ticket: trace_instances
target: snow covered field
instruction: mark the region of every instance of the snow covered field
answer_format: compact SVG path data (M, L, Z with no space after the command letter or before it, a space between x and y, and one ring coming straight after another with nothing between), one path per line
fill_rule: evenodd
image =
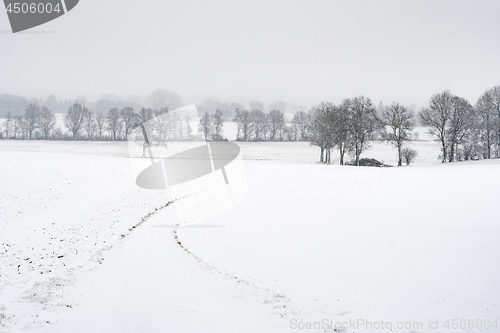
M204 221L194 223L197 214L221 206L221 191L196 191L196 181L170 193L140 189L135 184L136 170L133 163L142 163L140 147L130 149L126 143L0 141L0 332L261 332L328 331L330 324L343 323L347 332L392 331L404 332L447 331L446 320L459 319L457 332L498 331L492 327L500 318L500 240L500 231L496 210L500 165L498 160L465 162L441 165L438 160L439 148L434 141L419 141L412 143L419 155L414 166L398 168L366 168L318 165L319 148L303 143L240 143L248 190L243 201L234 208ZM396 152L390 146L378 143L364 155L394 165ZM155 156L169 155L185 150L191 143L171 143L167 149L155 146ZM179 200L147 218L141 219L175 198ZM473 328L460 328L461 319L474 322ZM191 208L192 215L179 214L181 206Z

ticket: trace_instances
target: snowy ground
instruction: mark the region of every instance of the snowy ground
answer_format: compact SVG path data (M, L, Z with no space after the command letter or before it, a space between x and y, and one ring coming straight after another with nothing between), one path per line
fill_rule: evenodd
M500 228L495 213L500 164L498 160L466 162L443 165L438 163L439 149L435 142L421 141L413 143L419 154L415 166L399 168L363 168L317 165L319 150L304 143L241 143L245 177L231 180L246 182L247 190L236 207L227 211L222 203L230 192L235 199L239 194L223 185L208 190L201 180L168 193L143 190L135 186L136 165L148 162L138 158L141 148L119 143L0 141L0 332L247 332L324 331L333 322L348 324L347 332L390 331L386 323L391 322L394 331L447 331L446 319L473 320L476 326L452 331L478 331L477 326L500 319L500 266ZM395 164L395 151L386 144L376 144L364 155ZM169 155L187 148L188 143L173 143L167 148L155 147L155 156ZM429 321L438 323L438 329L429 329ZM167 207L154 211L174 199L179 199ZM201 222L199 217L217 215ZM412 327L396 329L398 323Z

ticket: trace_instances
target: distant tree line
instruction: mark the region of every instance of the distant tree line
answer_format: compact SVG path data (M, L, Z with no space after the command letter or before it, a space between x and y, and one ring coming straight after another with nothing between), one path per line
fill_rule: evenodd
M160 141L187 140L192 139L192 131L188 119L183 119L175 112L169 112L168 108L163 108L156 110L149 108L142 108L137 112L131 107L126 107L119 109L115 107L111 108L105 113L100 112L96 113L78 103L71 105L64 117L63 122L67 131L63 132L61 128L56 126L56 118L54 113L45 106L40 106L35 103L31 103L26 106L24 115L11 116L8 112L1 134L2 138L9 139L82 140L127 140L132 129L153 120L153 125L150 131L155 135L151 139Z
M282 110L275 108L271 109L268 113L259 108L248 109L238 108L235 111L235 116L233 120L237 125L237 140L242 141L307 141L308 114L304 111L296 111L290 121L286 121L285 114Z

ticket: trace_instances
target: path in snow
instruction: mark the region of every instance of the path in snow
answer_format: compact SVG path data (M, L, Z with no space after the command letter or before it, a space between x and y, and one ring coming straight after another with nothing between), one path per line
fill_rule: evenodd
M175 211L170 207L160 211L129 235L109 258L99 271L87 281L76 285L77 292L84 293L79 306L74 306L70 313L49 329L53 332L123 332L272 332L289 331L287 318L280 319L278 299L271 294L236 281L227 275L214 273L207 265L202 265L178 245L173 232L178 221Z

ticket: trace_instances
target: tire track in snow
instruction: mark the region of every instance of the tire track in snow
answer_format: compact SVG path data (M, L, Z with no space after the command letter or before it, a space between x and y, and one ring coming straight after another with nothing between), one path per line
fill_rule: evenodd
M234 281L239 284L258 291L266 298L265 304L272 304L277 303L273 308L272 314L279 316L279 318L283 318L288 315L295 315L302 312L291 305L291 299L282 294L265 287L259 285L253 282L230 273L223 269L215 266L204 260L193 252L183 244L179 237L178 230L180 227L181 222L178 222L173 231L173 237L179 248L185 252L194 259L202 266L206 268L210 272L214 274L218 274ZM135 230L146 222L153 216L165 209L175 202L186 198L210 190L208 189L189 194L179 198L174 199L161 206L156 208L146 215L142 217L138 223L129 228L127 233L121 235L122 239L130 235Z
M178 246L190 256L195 259L198 263L204 267L210 272L214 274L218 274L236 282L241 285L244 285L260 292L265 295L267 299L264 303L277 303L273 308L273 314L277 314L281 319L290 314L296 314L298 311L291 306L291 299L282 294L276 292L268 288L260 286L255 283L243 278L239 277L213 265L204 260L199 256L192 252L187 246L183 244L179 237L178 230L180 227L180 221L174 229L173 232L174 239Z

